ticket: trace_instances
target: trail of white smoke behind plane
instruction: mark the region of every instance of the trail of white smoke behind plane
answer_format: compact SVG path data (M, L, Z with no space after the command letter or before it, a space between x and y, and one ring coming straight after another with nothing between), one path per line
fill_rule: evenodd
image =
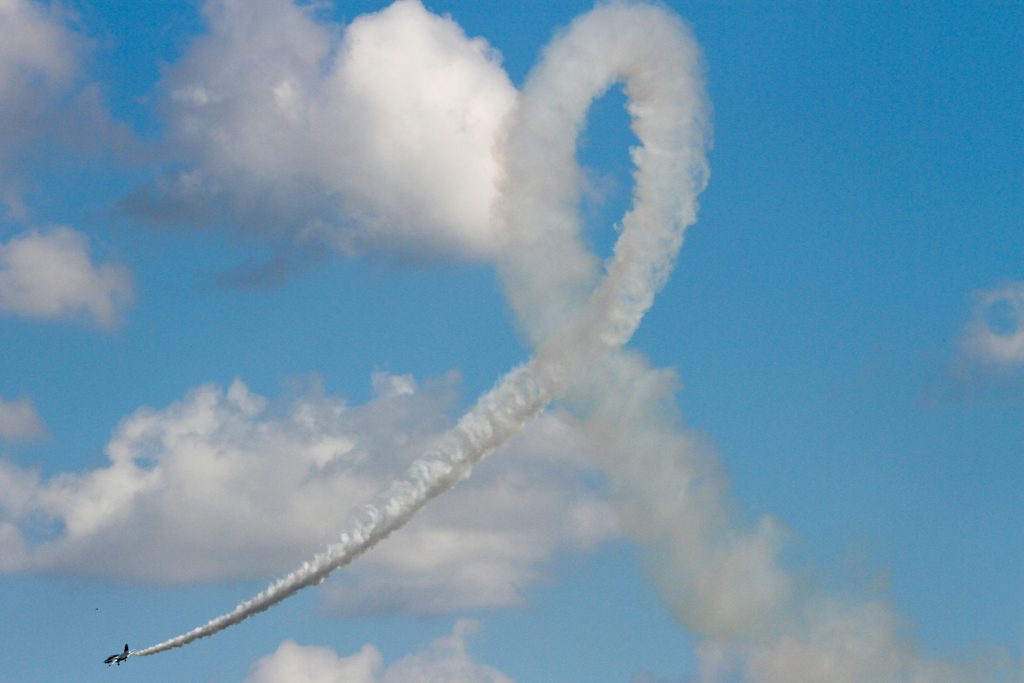
M468 476L472 467L583 378L596 362L628 341L670 271L686 228L695 218L695 197L705 184L706 107L696 44L679 20L660 9L643 6L603 6L576 20L567 32L546 51L545 58L524 89L505 147L507 175L498 218L507 244L506 281L513 304L522 316L531 303L543 299L535 290L518 297L519 289L552 272L552 265L574 266L562 281L547 281L554 306L537 316L525 315L532 338L540 344L535 359L509 373L465 415L426 458L415 463L405 479L395 482L381 504L368 506L353 527L325 552L231 612L185 634L133 654L140 656L155 654L213 634L266 609L345 566L411 519L427 502ZM634 130L643 146L632 153L637 169L634 208L623 218L623 230L606 273L589 298L578 298L595 280L597 262L586 254L579 240L577 165L574 158L575 142L590 102L618 80L625 80ZM574 313L563 326L554 323L568 312Z

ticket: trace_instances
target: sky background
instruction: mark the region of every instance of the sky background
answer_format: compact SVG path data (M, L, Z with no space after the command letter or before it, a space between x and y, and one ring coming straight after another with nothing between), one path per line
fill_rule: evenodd
M555 406L404 530L328 581L211 638L109 670L99 662L128 643L137 650L201 625L295 568L341 532L358 505L403 472L422 446L530 353L497 280L485 217L494 126L552 37L591 4L430 2L395 13L359 21L381 50L337 47L346 26L385 3L329 3L299 10L283 0L136 3L0 0L0 622L0 680L277 681L291 665L346 672L339 680L564 681L735 681L712 665L725 640L697 632L659 591L640 544L624 528L590 448L563 409ZM742 529L768 515L787 531L778 562L801 582L846 604L886 604L901 620L899 643L960 662L1020 657L1024 630L1024 413L1024 160L1024 9L1019 4L669 2L702 48L714 130L709 182L671 278L628 346L675 374L681 418L722 468L733 524ZM595 104L579 143L586 241L607 257L631 197L629 120L615 88ZM387 60L416 43L387 31L427 25L450 62L466 67L449 80L406 82ZM482 121L462 148L430 117L449 105L470 107ZM333 79L343 72L378 109L361 111Z

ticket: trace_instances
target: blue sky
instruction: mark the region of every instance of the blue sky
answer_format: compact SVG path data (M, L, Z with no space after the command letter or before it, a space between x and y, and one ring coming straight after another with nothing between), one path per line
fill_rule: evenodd
M1013 4L666 3L658 6L683 18L701 52L712 126L708 183L671 275L621 355L544 413L408 526L323 583L214 636L107 671L101 659L123 647L145 648L208 622L311 558L508 371L531 357L530 319L511 303L496 264L507 258L491 224L507 113L550 40L593 6L585 3L437 3L292 5L285 0L129 3L0 1L0 621L0 680L277 681L281 680L618 681L986 680L990 669L1017 681L1024 633L1022 402L1024 398L1024 161L1024 10ZM581 241L608 258L632 195L629 118L618 86L594 103L579 141ZM635 423L621 418L628 395L646 407ZM648 378L649 395L621 377ZM821 673L830 656L844 673ZM446 129L451 111L467 124Z

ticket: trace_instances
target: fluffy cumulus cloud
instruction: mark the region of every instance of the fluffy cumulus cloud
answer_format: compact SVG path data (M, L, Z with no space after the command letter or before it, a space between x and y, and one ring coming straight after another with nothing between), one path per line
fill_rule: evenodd
M92 261L88 236L71 229L59 227L46 232L29 232L12 238L5 244L0 244L0 312L50 319L76 317L85 314L98 325L109 328L117 324L121 312L132 301L134 288L130 273L122 266L110 263L96 264Z
M256 661L244 683L424 683L431 681L444 681L448 683L513 683L511 679L492 667L474 662L467 652L466 638L478 629L478 622L460 618L456 623L451 633L434 641L421 651L407 656L385 667L381 653L372 645L367 644L357 654L339 657L331 648L300 645L290 640L283 642L275 652Z
M20 441L29 440L46 435L47 431L43 422L29 399L23 398L11 401L6 401L0 396L0 440L11 441Z
M489 218L499 172L495 151L498 132L517 95L493 50L482 38L468 38L454 21L428 13L418 0L400 0L378 13L361 16L344 28L316 19L315 6L297 6L288 0L209 0L204 9L210 28L168 72L163 84L171 138L186 168L136 192L123 202L128 212L143 220L190 225L229 224L277 243L284 260L301 258L332 248L351 254L371 250L479 258L491 257L495 249ZM250 276L272 277L285 267L277 262Z
M354 408L312 386L299 397L271 403L236 380L227 390L205 385L163 410L142 409L124 419L106 448L109 464L99 469L41 480L37 473L0 461L0 561L6 571L58 571L158 582L185 582L281 574L334 538L356 511L408 467L449 423L446 413L456 398L451 377L420 390L409 377L375 376L375 399ZM556 550L587 548L617 534L613 513L594 491L573 433L554 416L541 420L468 481L434 503L423 515L357 564L339 584L326 584L329 603L344 613L400 611L424 613L517 603L523 586L535 579Z
M24 214L24 208L20 202L18 183L11 173L13 158L30 141L37 136L48 109L61 98L70 86L77 71L79 38L63 24L58 8L29 0L0 0L0 199L16 214Z
M327 598L336 611L365 614L408 610L410 605L425 614L521 603L520 589L539 578L547 562L557 550L584 550L616 535L617 521L611 508L588 484L596 475L584 458L585 449L578 436L558 415L543 415L505 448L475 470L471 479L432 502L423 513L359 561L360 585L352 587L340 582L325 585Z

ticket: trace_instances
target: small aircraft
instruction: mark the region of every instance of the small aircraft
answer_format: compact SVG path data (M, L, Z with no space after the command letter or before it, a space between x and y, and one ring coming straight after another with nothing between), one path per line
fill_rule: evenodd
M132 654L129 649L127 643L123 652L119 654L114 654L103 661L108 664L115 663L119 666L121 662L126 660Z

